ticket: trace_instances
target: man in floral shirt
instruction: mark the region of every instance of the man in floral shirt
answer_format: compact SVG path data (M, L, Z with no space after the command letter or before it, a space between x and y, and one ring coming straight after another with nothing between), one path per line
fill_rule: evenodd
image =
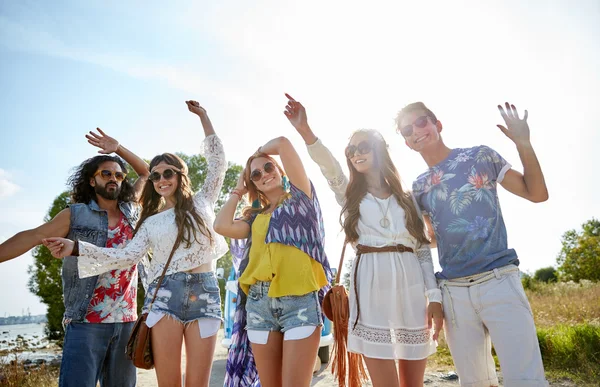
M432 238L437 247L442 272L436 273L443 296L446 338L452 354L462 386L486 387L499 385L490 348L493 342L507 386L547 386L535 328L531 310L519 278L517 253L508 247L506 230L497 195L498 182L510 192L533 202L542 202L549 198L542 171L530 141L527 112L521 120L514 105L497 106L507 126L498 125L501 131L515 143L523 164L524 174L511 169L511 165L492 149L486 146L452 149L446 146L441 138L442 125L433 112L420 102L403 107L396 118L397 130L403 136L408 147L420 153L429 168L413 184L413 193L424 215Z

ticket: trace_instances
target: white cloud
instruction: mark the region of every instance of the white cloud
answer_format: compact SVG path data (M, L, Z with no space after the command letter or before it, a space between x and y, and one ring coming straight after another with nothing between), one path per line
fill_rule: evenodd
M20 190L19 186L11 181L12 177L8 172L0 168L0 199L8 197L13 195Z

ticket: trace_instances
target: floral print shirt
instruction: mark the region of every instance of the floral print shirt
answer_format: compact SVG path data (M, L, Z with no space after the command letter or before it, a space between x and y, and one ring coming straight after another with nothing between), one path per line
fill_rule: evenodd
M119 323L136 321L137 317L136 302L138 278L136 264L128 268L113 270L109 272L99 275L96 287L92 298L89 304L87 313L83 322L92 323ZM121 213L121 219L116 227L108 230L107 248L123 248L133 236L133 231L123 215Z
M442 271L435 274L438 278L449 279L473 275L511 264L519 265L516 253L513 249L508 249L507 234L500 207L497 192L497 185L512 166L494 150L486 146L477 146L472 148L460 149L453 149L447 158L419 176L413 184L413 193L424 214L430 217L435 233L440 264Z

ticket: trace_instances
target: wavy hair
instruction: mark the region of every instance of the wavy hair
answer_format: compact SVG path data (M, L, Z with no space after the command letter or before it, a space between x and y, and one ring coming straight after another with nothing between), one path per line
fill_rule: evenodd
M100 155L88 159L82 162L76 170L74 174L68 179L68 184L71 188L71 199L73 203L88 203L92 200L96 200L96 193L94 187L90 186L90 181L102 163L109 162L114 162L119 164L122 172L127 173L127 167L125 162L119 156ZM132 202L136 200L133 184L127 178L121 182L120 193L117 200L124 202Z
M149 169L151 170L157 165L162 162L178 168L182 172L177 172L178 185L174 194L176 201L174 209L178 233L172 250L175 251L183 241L186 248L190 247L194 240L198 241L197 230L206 236L212 245L214 241L213 236L205 222L196 209L194 203L194 194L191 188L191 182L188 175L188 168L186 163L181 158L174 154L169 153L165 153L154 157L150 163ZM143 208L141 213L140 218L134 231L134 235L138 232L144 221L149 217L158 213L164 202L162 196L156 192L152 181L147 180L142 193L140 201Z
M411 193L403 189L398 171L392 161L387 148L387 144L379 132L371 129L362 129L354 132L352 137L360 133L366 134L372 146L372 150L374 166L378 168L382 185L389 187L397 202L404 209L406 226L411 235L421 244L431 243L426 236L424 223L419 215L412 199ZM362 200L367 192L367 183L365 175L356 171L350 159L346 159L350 175L349 183L345 193L346 201L340 215L340 222L350 243L358 240L358 233L357 228L360 215L359 208Z

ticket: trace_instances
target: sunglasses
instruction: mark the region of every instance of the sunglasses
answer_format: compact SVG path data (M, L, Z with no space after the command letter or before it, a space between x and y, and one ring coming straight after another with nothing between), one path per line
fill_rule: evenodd
M372 151L372 146L370 142L366 141L361 141L357 146L353 145L349 145L345 150L345 154L348 159L351 159L355 154L358 149L359 154L362 155L369 153Z
M99 175L105 180L109 180L114 176L115 180L119 182L121 182L125 179L127 174L122 172L113 172L109 170L99 170L92 176L95 177Z
M156 182L160 181L161 177L164 177L165 180L169 180L173 178L179 172L172 169L165 169L162 173L158 172L152 172L149 177L149 181Z
M260 169L256 169L252 171L250 175L250 179L255 182L259 181L262 177L263 173ZM275 170L275 166L272 162L268 162L264 164L263 169L265 173L271 173Z
M411 124L399 129L400 134L404 137L410 137L413 133L413 126L417 126L417 127L422 129L426 127L428 123L428 116L421 116L418 118Z

